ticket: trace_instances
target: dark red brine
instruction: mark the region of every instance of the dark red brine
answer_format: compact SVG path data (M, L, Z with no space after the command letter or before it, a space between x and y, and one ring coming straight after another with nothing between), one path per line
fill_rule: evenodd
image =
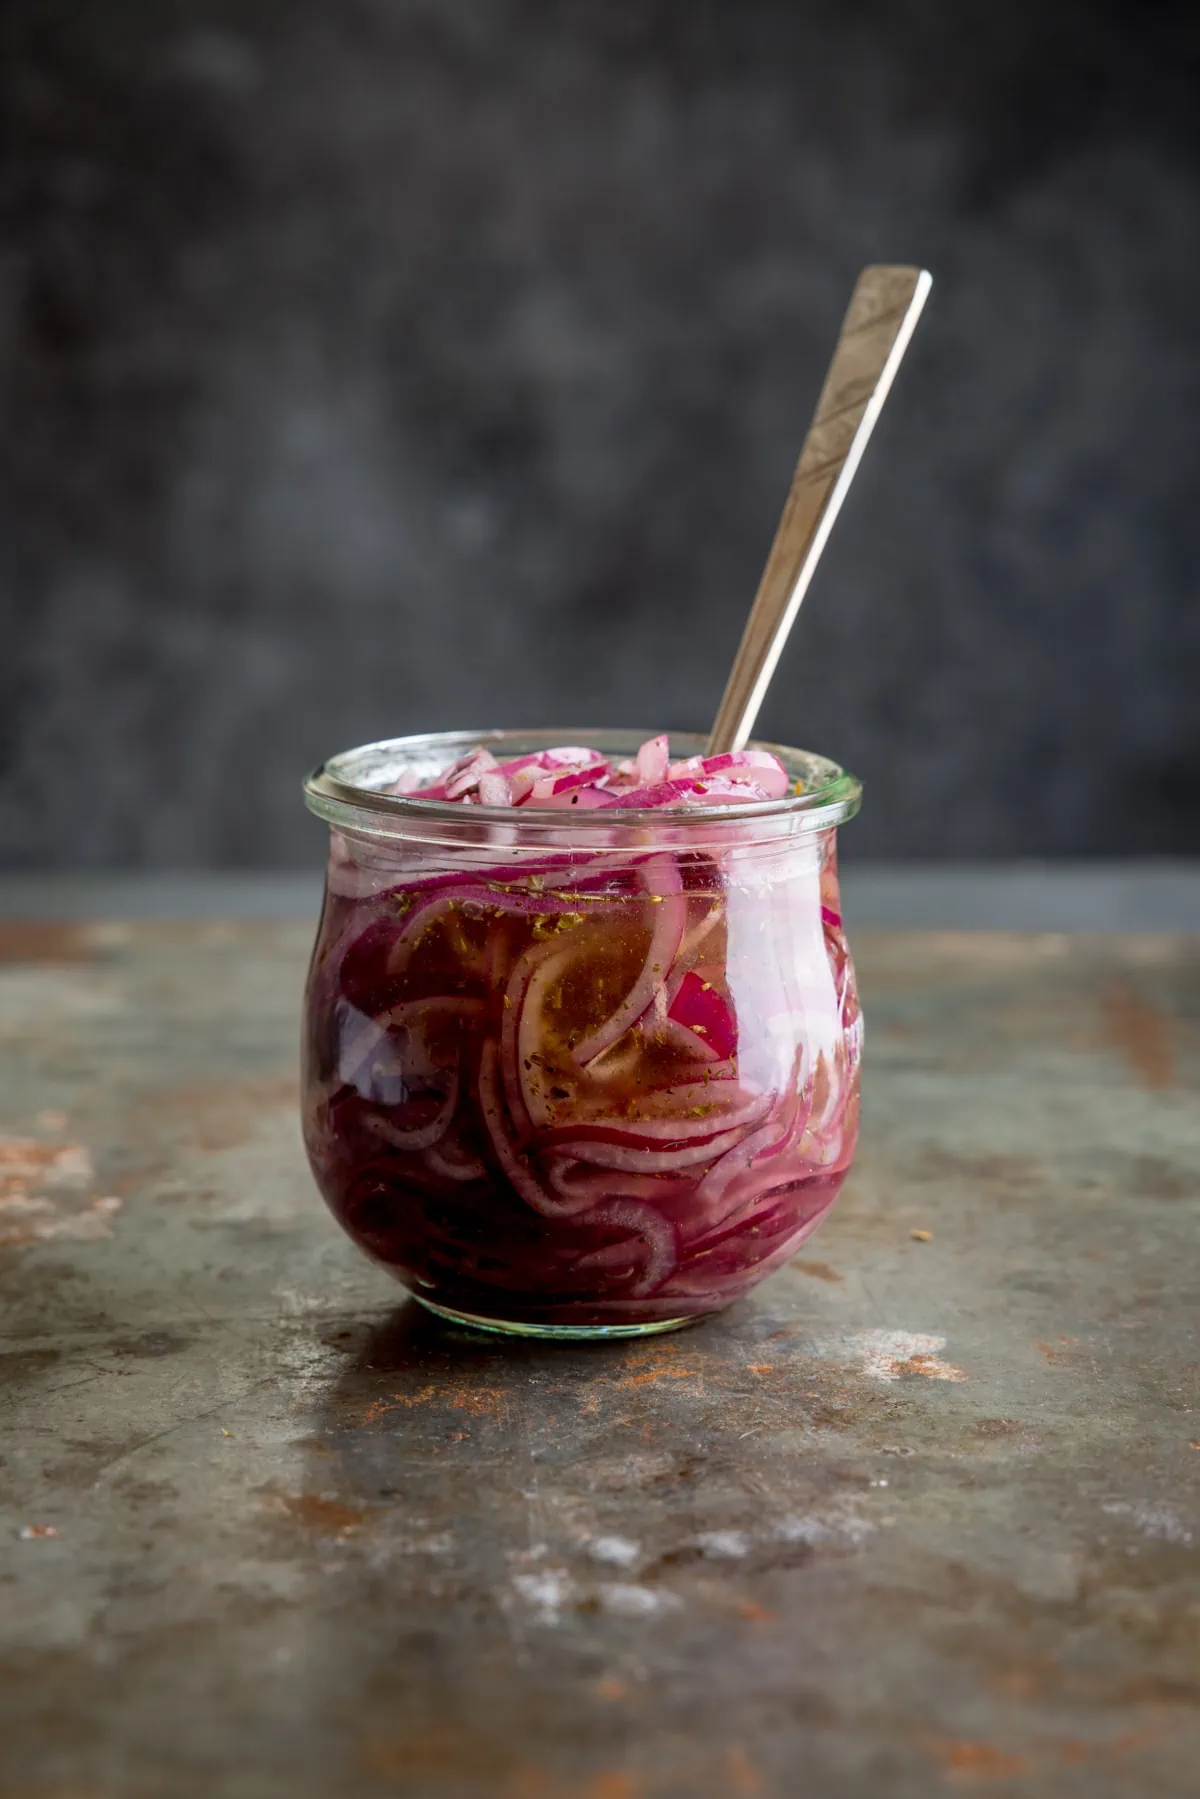
M405 809L392 830L333 829L325 906L310 973L306 1009L304 1119L307 1150L324 1198L355 1242L434 1308L498 1328L587 1332L662 1328L728 1305L789 1259L827 1213L849 1168L858 1127L861 1020L838 894L834 827L803 817L782 831L777 790L680 819L676 797L647 822L648 807L589 806L587 848L574 848L568 821L528 842L513 800L475 800L477 820L508 805L510 823L461 845L413 826L421 798L404 779ZM445 770L436 812L448 816Z

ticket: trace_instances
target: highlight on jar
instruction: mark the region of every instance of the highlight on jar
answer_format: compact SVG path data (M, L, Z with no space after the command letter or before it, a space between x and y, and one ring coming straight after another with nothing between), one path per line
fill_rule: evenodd
M768 745L706 757L700 739L637 739L614 731L580 748L543 732L399 739L334 757L308 780L308 805L331 824L326 899L308 983L304 1051L304 1130L311 1165L331 1210L356 1243L435 1312L484 1328L550 1336L616 1336L671 1329L732 1303L791 1257L827 1214L851 1164L858 1124L861 1018L837 890L836 827L858 809L859 784L823 758Z

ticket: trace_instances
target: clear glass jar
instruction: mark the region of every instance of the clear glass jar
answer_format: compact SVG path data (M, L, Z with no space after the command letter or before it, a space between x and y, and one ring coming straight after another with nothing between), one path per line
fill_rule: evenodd
M587 742L614 759L635 753L638 733L452 732L378 743L332 758L306 781L307 805L332 826L326 895L307 986L302 1104L306 1147L320 1190L347 1233L433 1311L472 1326L537 1336L606 1337L668 1330L731 1303L791 1256L827 1213L848 1170L858 1129L861 1020L838 894L835 828L859 808L859 783L826 759L768 744L792 775L793 791L779 801L687 812L507 810L414 800L386 791L402 777L425 781L481 742L502 760L568 741ZM702 739L674 735L675 755L703 753Z

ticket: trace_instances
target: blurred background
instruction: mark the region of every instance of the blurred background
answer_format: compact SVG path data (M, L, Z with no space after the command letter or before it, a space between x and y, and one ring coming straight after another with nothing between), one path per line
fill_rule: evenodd
M705 726L713 715L856 270L867 260L921 262L935 273L933 299L771 692L759 733L830 753L865 778L868 800L845 848L865 858L1179 857L1200 852L1200 645L1197 412L1200 401L1200 12L1191 2L1090 0L418 0L7 0L0 17L0 459L0 857L9 871L312 866L323 834L300 806L301 773L331 750L411 730L501 724Z

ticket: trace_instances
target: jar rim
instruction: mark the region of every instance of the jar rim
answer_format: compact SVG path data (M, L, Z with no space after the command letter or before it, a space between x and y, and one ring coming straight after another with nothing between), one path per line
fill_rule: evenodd
M515 830L520 839L531 841L543 835L569 839L580 847L663 830L688 839L735 825L761 824L769 836L834 828L855 815L861 804L861 782L838 764L814 753L756 739L748 747L775 754L790 774L793 789L781 798L721 807L622 809L617 819L610 809L575 812L568 809L492 807L430 800L384 791L404 771L432 780L443 768L472 750L483 746L499 756L527 754L569 743L587 744L610 756L629 756L655 732L625 729L493 729L415 734L361 745L325 759L304 779L307 808L333 826L369 835L450 842L466 828L470 841L499 825ZM695 733L671 732L672 748L684 756L705 753L705 738Z

